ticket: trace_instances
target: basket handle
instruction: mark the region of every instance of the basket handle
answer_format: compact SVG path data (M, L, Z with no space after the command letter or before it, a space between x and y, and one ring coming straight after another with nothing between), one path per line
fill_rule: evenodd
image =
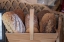
M30 9L30 24L29 22L30 26L29 24L30 28L30 40L33 40L34 34L34 9Z

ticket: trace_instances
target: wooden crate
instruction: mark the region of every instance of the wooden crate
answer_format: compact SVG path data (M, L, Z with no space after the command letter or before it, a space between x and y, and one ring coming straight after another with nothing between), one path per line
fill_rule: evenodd
M9 41L10 42L55 42L57 40L58 34L59 33L34 33L34 35L33 40L30 40L30 34L28 33L21 33L23 34L19 33L9 33L11 34L7 33L6 34Z
M62 23L63 13L58 12L50 10L49 8L44 5L38 4L30 4L22 3L21 1L17 0L2 0L1 2L0 0L0 5L1 5L0 9L6 9L6 11L13 11L15 9L22 9L24 13L24 14L31 13L30 14L30 20L31 18L30 23L33 22L34 17L33 19L34 16L34 11L32 9L31 12L30 12L30 8L31 8L35 9L35 13L37 13L42 10L49 10L51 12L56 13L56 15L59 15L59 19L58 22L59 20L58 25L58 29L56 33L33 33L33 28L32 30L33 26L32 23L30 27L31 27L30 31L31 29L30 33L6 33L6 35L8 39L9 42L56 42L54 41L59 42L60 42L59 37L60 39L60 31L62 27Z
M32 28L33 24L30 24L30 33L6 33L7 39L8 37L9 42L60 42L60 31L62 27L62 15L61 15L57 13L59 15L59 19L58 22L59 20L58 25L58 29L56 33L33 33L33 26ZM30 16L30 22L33 22L33 17L35 16L31 13L30 14L31 18ZM33 8L32 11L31 12L33 12ZM53 12L54 12L54 11L53 10ZM56 12L55 11L55 13L56 13Z
M33 30L32 28L30 32L31 33L6 33L6 35L8 39L9 42L60 42L59 38L60 40L60 31L62 27L62 16L59 16L58 28L57 33L33 33L32 29ZM33 26L31 23L31 28ZM32 22L31 20L30 22ZM31 15L32 15L32 14L31 13ZM31 18L32 20L32 17Z

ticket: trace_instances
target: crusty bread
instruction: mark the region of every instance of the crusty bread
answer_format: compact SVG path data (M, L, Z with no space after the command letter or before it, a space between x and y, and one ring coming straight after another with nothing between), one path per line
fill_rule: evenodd
M25 16L22 10L20 9L15 9L14 11L20 18L23 22L24 24L25 20Z
M25 18L25 20L26 32L30 32L29 29L29 24L30 18L30 14L27 14ZM37 17L38 16L34 15L34 31L35 33L39 32L38 27L38 22Z
M56 19L54 14L52 13L46 13L42 18L40 24L40 32L43 33L41 32L46 33L55 33L56 31Z
M21 32L21 33L25 32L25 27L22 21L19 17L18 15L13 12L7 12L5 13L4 13L2 17L4 25L5 25L6 29L10 32Z
M9 22L11 19L12 14L14 14L14 12L7 12L3 14L2 19L4 24L6 28L9 32L16 32L14 28L12 30L9 24L13 23L11 22L13 21ZM13 26L12 25L12 27L13 27Z

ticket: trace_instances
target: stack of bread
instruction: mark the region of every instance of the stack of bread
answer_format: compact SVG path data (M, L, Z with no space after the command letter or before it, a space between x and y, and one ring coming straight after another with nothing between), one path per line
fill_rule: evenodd
M15 32L22 33L26 33L24 32L29 33L30 32L29 29L31 28L29 28L30 14L27 14L25 15L22 10L18 9L15 10L10 12L8 12L4 13L2 17L3 18L3 22L7 30L8 31L12 33L17 33ZM55 33L56 31L56 19L54 13L50 13L48 10L44 10L40 12L36 15L35 13L34 16L34 33L40 33L38 32L43 33Z

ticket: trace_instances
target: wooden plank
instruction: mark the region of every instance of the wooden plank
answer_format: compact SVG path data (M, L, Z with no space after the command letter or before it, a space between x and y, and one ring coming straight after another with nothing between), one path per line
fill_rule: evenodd
M33 40L34 28L34 9L30 9L30 24L29 22L30 26L29 24L30 30L30 40Z
M37 40L17 40L13 39L12 41L11 39L8 41L13 42L55 42L55 39L49 39Z
M49 39L57 39L58 33L34 33L34 40L38 40ZM10 39L17 39L26 40L30 40L30 34L28 33L21 33L23 34L19 33L6 33L7 38Z
M16 39L18 40L13 39L12 41L11 39L8 41L12 42L16 42L14 41L19 42L41 42L38 40L22 40L18 39L20 40Z
M34 40L38 40L49 39L57 39L58 34L56 33L39 33L41 34L36 33L35 35L34 33Z

